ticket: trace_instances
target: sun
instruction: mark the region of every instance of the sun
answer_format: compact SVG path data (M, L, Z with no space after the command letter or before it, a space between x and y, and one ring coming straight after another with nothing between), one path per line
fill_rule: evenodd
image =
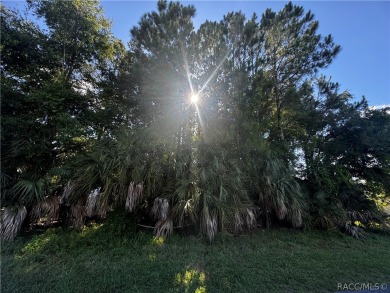
M190 100L192 104L197 104L199 101L199 95L194 93L193 92L190 96Z

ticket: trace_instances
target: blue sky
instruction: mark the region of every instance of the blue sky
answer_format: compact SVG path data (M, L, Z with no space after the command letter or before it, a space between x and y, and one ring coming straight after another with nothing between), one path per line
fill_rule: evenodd
M336 43L342 46L342 51L330 67L322 72L328 76L332 76L332 80L341 83L341 90L349 90L358 99L365 95L370 105L390 104L390 2L384 1L294 1L293 3L304 7L306 11L311 10L320 24L319 32L323 35L332 34ZM288 1L180 1L184 4L193 4L197 11L194 21L195 29L206 20L219 21L228 12L241 10L248 18L255 12L260 17L266 8L270 8L275 11L281 10ZM106 15L113 23L113 34L126 44L130 39L130 29L137 24L142 15L157 8L156 1L105 0L101 2ZM5 6L16 6L20 8L24 8L24 2L4 1Z

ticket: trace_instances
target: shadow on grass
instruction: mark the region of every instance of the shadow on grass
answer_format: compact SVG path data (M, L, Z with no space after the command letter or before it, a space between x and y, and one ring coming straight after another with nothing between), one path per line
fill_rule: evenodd
M286 292L328 292L336 291L338 282L387 282L390 275L390 256L388 248L390 238L384 235L370 234L363 240L356 240L338 233L313 231L302 232L286 230L258 231L250 235L235 237L220 234L211 245L198 237L174 235L166 239L153 236L152 231L138 230L130 218L124 219L122 215L111 215L105 223L90 223L89 226L79 231L57 228L48 229L40 234L16 239L13 243L8 243L2 246L2 292L169 292Z

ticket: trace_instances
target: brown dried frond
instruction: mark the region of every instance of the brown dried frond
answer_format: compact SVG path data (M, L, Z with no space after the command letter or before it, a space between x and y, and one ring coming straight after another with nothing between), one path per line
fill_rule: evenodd
M60 198L57 196L49 196L44 199L44 200L37 203L32 210L31 213L32 220L38 220L41 218L45 217L47 218L45 224L45 225L49 225L50 224L59 217L60 202Z
M291 215L291 221L292 225L294 228L298 228L302 226L303 222L302 219L301 210L297 209L293 209Z
M164 219L160 219L155 225L154 234L155 232L156 237L166 237L172 234L173 230L173 223L172 219L168 218Z
M129 185L127 195L125 207L129 212L133 212L135 208L140 201L143 197L143 185L140 183L136 185L134 184L136 183L132 182Z
M151 213L157 219L158 219L162 220L167 218L169 213L169 203L167 199L157 197L154 201L154 202Z
M97 207L97 203L100 197L100 188L94 190L92 190L88 196L86 203L86 214L88 217L92 217L95 213Z
M27 211L25 206L15 206L11 207L6 207L1 210L1 223L0 221L1 228L1 241L5 241L12 240L16 236L22 225L27 215Z
M234 233L238 233L242 232L243 228L244 222L239 211L237 211L235 212L234 223Z
M371 211L357 211L351 210L346 213L351 221L359 221L364 224L368 223L373 218L371 213L369 212Z
M85 207L86 212L86 216L89 217L97 216L101 218L105 218L109 209L108 199L104 194L100 192L102 188L97 188L99 189L92 190L88 196Z
M83 227L86 214L86 211L84 206L79 202L76 204L71 206L71 210L70 223L74 228L79 229Z
M365 236L365 232L363 228L353 225L350 223L346 223L344 226L345 232L350 235L357 239L361 238Z
M249 231L255 229L257 225L257 223L254 209L252 208L248 208L244 211L237 211L235 212L234 223L233 229L234 233L240 233L244 231L245 230Z
M276 212L279 219L279 220L283 220L286 216L288 211L284 203L282 201L277 207L277 208Z
M102 196L99 196L96 204L95 215L96 215L101 218L105 218L110 208L107 198Z
M129 212L132 212L135 207L135 199L133 195L134 186L134 182L131 182L129 185L127 194L125 206L126 208Z
M203 223L204 227L203 228L206 233L206 234L208 237L209 241L212 241L216 235L217 234L218 226L217 218L215 215L211 215L210 217L209 213L205 213L204 215L204 219Z
M245 220L247 228L249 231L255 229L257 225L257 223L255 213L253 209L249 209L249 207L246 211L246 216Z
M60 204L67 202L70 195L73 191L76 186L75 182L72 181L68 181L64 188L62 195L60 197Z

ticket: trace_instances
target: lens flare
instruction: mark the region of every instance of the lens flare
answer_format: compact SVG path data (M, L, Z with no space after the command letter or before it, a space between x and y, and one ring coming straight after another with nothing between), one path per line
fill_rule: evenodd
M191 103L193 104L197 104L199 100L199 96L196 94L191 94L190 99Z

